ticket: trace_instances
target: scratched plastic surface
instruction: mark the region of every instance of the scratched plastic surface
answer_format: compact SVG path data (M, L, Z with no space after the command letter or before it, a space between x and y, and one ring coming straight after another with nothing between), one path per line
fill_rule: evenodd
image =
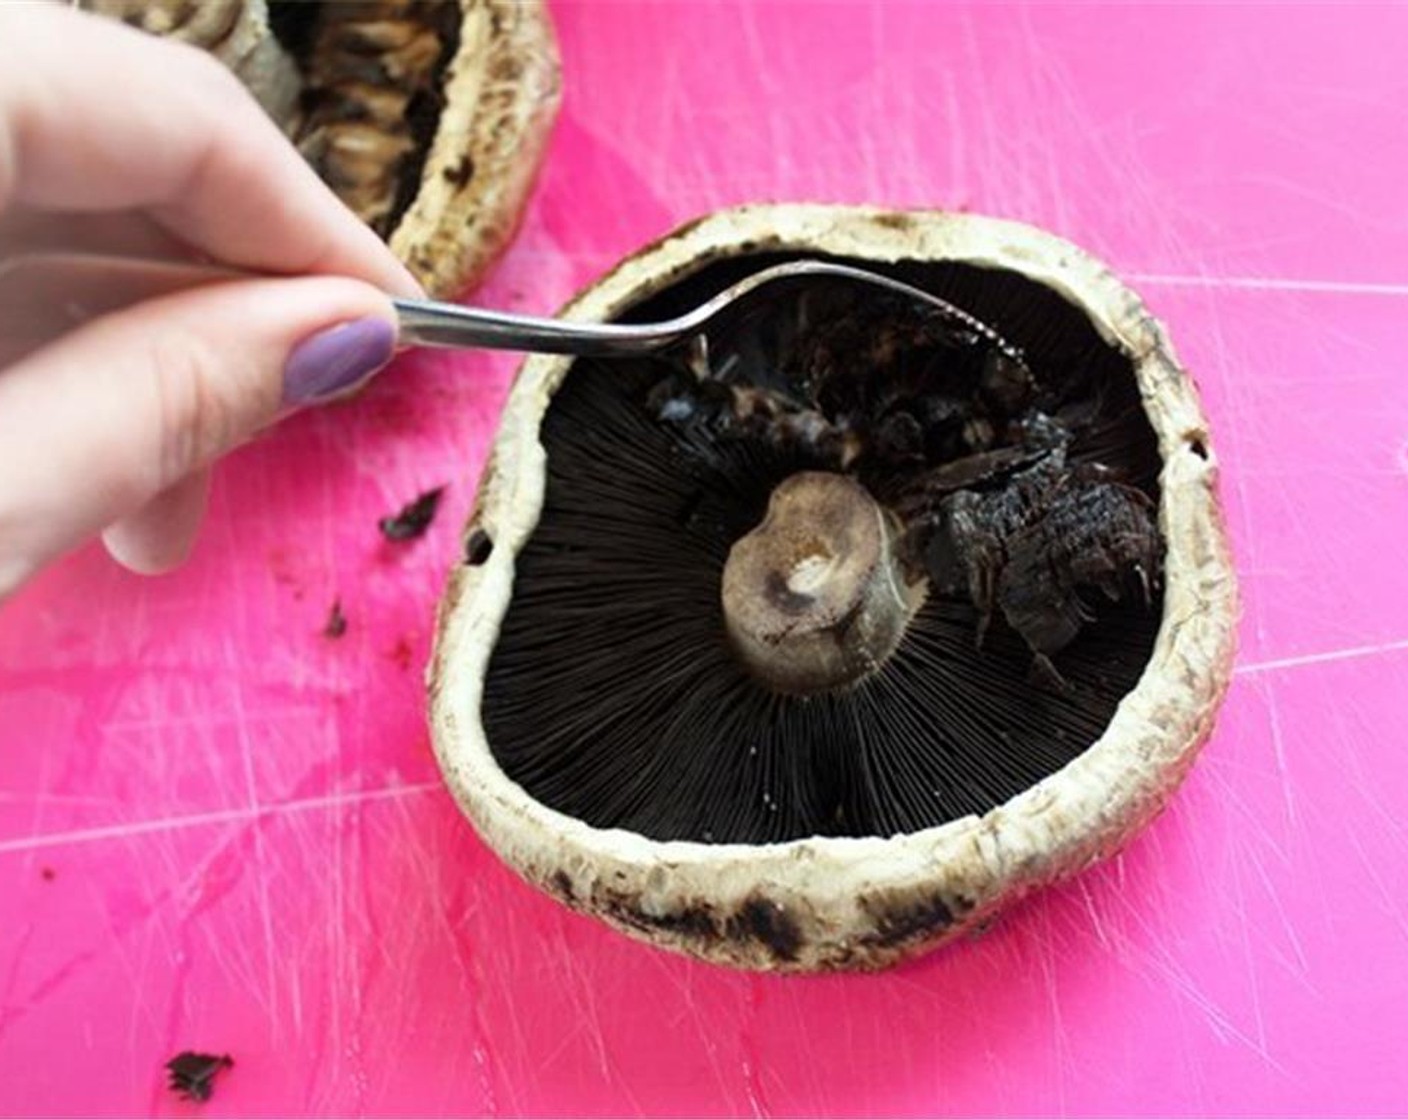
M495 356L436 356L403 362L357 401L292 422L224 465L199 553L181 575L149 582L120 573L93 549L62 562L0 617L0 1113L190 1115L162 1084L161 1063L186 1047L234 1055L203 1114L1378 1114L1408 1110L1408 568L1408 201L1407 77L1408 8L1230 5L1156 9L907 5L557 4L569 92L546 171L517 245L480 296L496 306L548 311L624 253L713 206L769 197L956 207L1036 221L1111 261L1166 319L1210 409L1246 600L1239 672L1214 738L1173 807L1121 857L1023 905L984 935L884 976L782 980L727 973L634 944L522 887L481 845L439 784L424 725L421 678L434 606L515 363ZM395 548L378 540L376 518L441 482L451 489L427 538ZM320 633L339 597L349 624L339 641Z

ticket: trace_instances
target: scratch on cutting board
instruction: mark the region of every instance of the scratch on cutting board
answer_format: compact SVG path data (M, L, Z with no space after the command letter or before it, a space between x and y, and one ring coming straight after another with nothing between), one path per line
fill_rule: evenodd
M1235 813L1237 819L1236 830L1255 837L1265 846L1284 862L1289 862L1291 858L1284 841L1273 835L1267 822L1248 801L1241 783L1230 780L1219 766L1211 764L1202 768L1203 780L1215 787L1218 802L1230 816Z
M273 1014L272 999L259 982L259 970L255 948L247 939L223 937L218 929L195 919L203 912L213 907L237 886L247 862L239 852L243 845L242 824L224 835L210 852L181 881L177 892L182 901L178 903L178 920L186 941L188 958L194 955L189 950L191 936L198 933L203 943L202 959L211 961L238 991L245 991L267 1017ZM172 878L180 876L181 864L173 859L169 870Z
M913 110L917 102L916 83L897 83L898 89L887 81L888 74L877 62L884 57L885 32L883 4L878 0L872 0L866 10L870 42L869 46L870 70L862 86L870 98L869 118L883 121L887 112L893 112L899 119L908 120L918 119ZM877 170L881 162L875 149L876 141L868 130L861 130L854 140L863 151L862 164L866 173L864 188L868 197L876 199L883 197L882 186ZM902 171L911 186L916 163L913 151L914 136L907 130L901 130L904 146L902 152L898 145L891 155L891 165Z
M942 74L943 91L947 125L950 135L950 171L955 205L962 206L966 205L971 189L967 158L967 136L963 127L963 116L960 110L957 82L957 77L949 70L945 69Z
M1240 289L1254 291L1368 295L1399 297L1408 296L1408 283L1343 281L1322 279L1225 275L1201 275L1173 273L1130 272L1126 277L1133 283L1175 287Z
M248 718L243 689L237 679L232 690L231 700L236 720L235 729L239 746L247 801L251 816L248 828L244 831L242 842L252 841L255 858L255 873L261 933L264 941L265 961L265 994L271 1008L275 1007L277 983L275 939L272 926L272 912L268 887L269 855L259 823L261 810L254 773L254 747L249 733ZM205 757L210 766L210 777L213 785L219 778L215 758L207 753ZM276 1014L274 1021L280 1021Z
M141 939L134 956L128 953L126 935L111 940L112 952L123 962L136 998L132 1000L126 1037L129 1080L134 1085L152 1082L148 1110L152 1115L158 1111L162 1090L161 1082L147 1077L149 1056L137 1042L145 1036L137 1027L143 1016L151 1026L150 1035L162 1037L161 1050L169 1054L182 1049L176 1042L183 1013L188 1010L188 979L192 962L187 943L188 925L185 915L176 915L174 945L164 918L171 914L170 901L186 893L186 882L172 890L161 890L152 880L172 881L178 877L181 864L168 844L154 845L148 859L137 862L138 872L143 878L144 893L159 899L139 925ZM96 905L102 905L102 893L89 889ZM159 995L164 995L166 1012L160 1014L157 1005ZM154 941L159 937L162 941L162 950L154 955ZM158 983L149 982L156 972ZM154 958L160 967L152 968Z
M1346 838L1353 848L1370 882L1375 889L1379 897L1381 911L1392 920L1403 938L1408 941L1408 919L1405 915L1394 890L1385 882L1379 867L1379 860L1365 851L1362 840L1353 824L1346 827Z
M1257 956L1253 949L1251 923L1242 878L1247 865L1260 867L1261 863L1255 845L1243 842L1241 834L1233 832L1232 844L1237 857L1231 864L1231 904L1228 916L1236 922L1238 937L1242 955L1242 969L1247 981L1250 997L1250 1008L1255 1036L1259 1050L1270 1053L1263 1010Z
M192 957L188 940L189 932L186 923L181 923L180 928L180 943L175 956L173 973L167 998L167 1011L163 1035L163 1051L169 1054L178 1053L181 1049L179 1042L181 1024L186 1007L186 996L188 991ZM148 1113L156 1116L160 1086L157 1082L153 1087Z
M0 1037L13 1024L43 1002L50 994L108 952L117 950L129 935L162 915L174 891L169 888L155 893L146 904L135 906L104 929L94 931L95 940L92 946L71 955L41 978L17 1001L13 1001L9 993L0 1008ZM96 885L89 883L87 890L95 909L101 911L106 899ZM13 967L17 971L24 958L23 948L29 943L27 937L15 959Z
M367 1017L368 1003L380 970L392 963L387 937L375 899L373 865L370 856L376 841L369 835L367 815L354 806L344 824L352 835L350 853L357 872L358 895L355 904L362 928L359 941L369 949L360 959L360 971L353 980L351 1002L357 1025L350 1047L349 1060L352 1067L351 1083L354 1092L350 1109L357 1115L365 1114L372 1072L362 1046L367 1042L374 1043L382 1025L378 1016ZM404 992L399 986L392 985L398 1001L391 1008L394 1023L405 1009Z
M1056 1085L1057 1115L1067 1115L1066 1073L1072 1067L1073 1051L1062 1013L1056 963L1056 943L1052 923L1053 907L1045 906L1040 909L1042 929L1040 935L1033 938L1050 1014L1050 1022L1052 1037L1052 1063Z
M1262 1042L1239 1027L1219 1004L1200 988L1188 970L1181 964L1165 941L1166 931L1151 924L1130 899L1120 897L1130 923L1139 928L1141 938L1123 938L1120 956L1124 964L1132 970L1163 981L1170 990L1199 1012L1205 1024L1220 1039L1239 1042L1256 1055L1270 1068L1283 1075L1288 1075L1287 1069L1273 1056Z
M1042 48L1032 24L1030 7L1022 6L1017 9L1017 22L1021 30L1028 63L1024 69L1030 77L1044 83L1046 88L1038 88L1032 102L1046 113L1054 113L1058 105L1064 108L1068 116L1078 123L1080 135L1089 136L1096 132L1097 122L1081 108L1066 69L1059 64L1053 55ZM1072 217L1061 176L1062 163L1047 145L1049 137L1062 134L1056 127L1034 130L1046 148L1042 161L1050 196L1051 211L1056 228L1068 229L1072 227Z
M1405 833L1396 807L1385 804L1382 798L1381 783L1372 772L1366 771L1357 743L1365 741L1358 736L1372 737L1374 731L1366 718L1356 735L1344 735L1337 754L1352 780L1353 789L1369 811L1369 820L1357 814L1354 819L1375 824L1377 829L1400 849L1400 859L1408 855L1408 846L1405 842ZM1358 713L1358 706L1352 698L1342 701L1350 711Z
M35 933L36 926L31 922L24 927L14 946L14 954L5 978L3 988L0 988L0 1038L3 1038L11 1017L12 1000L26 951Z
M57 794L47 792L41 788L38 792L27 791L18 793L0 789L0 804L30 805L36 803L47 805L66 805L107 806L120 804L119 800L109 797ZM35 785L43 785L43 777Z
M1298 933L1262 861L1257 861L1252 865L1261 880L1264 892L1275 910L1283 933L1291 949L1294 961L1288 969L1309 991L1318 996L1320 992L1311 980L1309 962Z
M599 1072L603 1079L609 1079L611 1075L611 1063L599 1010L596 1004L594 978L585 971L574 970L571 980L564 985L568 993L578 1021L585 1025L590 1046L595 1056Z
M1366 710L1360 700L1352 694L1341 696L1334 717L1337 742L1333 751L1341 766L1351 779L1353 792L1361 799L1368 814L1354 813L1347 826L1356 837L1355 825L1371 825L1399 849L1400 857L1408 854L1408 839L1395 806L1384 804L1382 782L1376 778L1373 765L1366 767L1363 754L1364 744L1374 740L1376 725L1374 714Z
M764 102L771 107L785 105L788 99L787 92L777 81L778 64L759 32L756 7L748 2L738 5L739 29L748 52L747 63L755 80L759 83ZM785 137L780 130L776 112L770 110L761 114L768 131L768 149L775 159L786 154Z
M348 848L336 834L341 823L331 818L325 823L329 834L326 850L330 853L330 893L329 912L331 916L330 937L330 973L340 988L348 990L350 975L346 917L347 913L346 866ZM334 1075L343 1062L345 1032L343 999L333 999L328 1002L329 1028L327 1046L332 1059L327 1072Z
M1207 805L1194 811L1203 814L1204 825L1189 836L1194 843L1213 832L1225 839L1222 851L1239 859L1228 866L1231 874L1237 877L1236 887L1241 897L1244 881L1252 881L1275 912L1269 919L1260 905L1251 908L1259 916L1255 939L1256 948L1273 959L1308 992L1315 992L1306 955L1267 865L1271 860L1283 874L1300 865L1293 825L1286 821L1287 836L1279 839L1272 836L1268 819L1263 827L1247 819L1252 810L1234 792L1247 784L1246 767L1214 754L1200 768L1197 783L1206 790ZM1193 856L1200 863L1212 858L1212 852ZM1242 872L1249 869L1254 879L1246 880ZM1236 912L1246 922L1245 911ZM1284 943L1275 935L1279 932L1284 938Z
M660 973L674 986L677 996L676 1005L680 1010L669 1026L677 1033L687 1018L696 1044L705 1054L721 1102L730 1098L730 1084L720 1057L716 1031L707 1020L694 992L694 980L698 971L691 962L661 961Z
M1264 695L1269 721L1269 729L1276 764L1278 783L1288 819L1294 823L1298 818L1294 783L1291 779L1282 731L1279 705L1274 689L1267 689ZM1209 334L1213 343L1218 366L1227 374L1227 402L1235 425L1238 410L1244 416L1248 415L1239 387L1244 379L1233 376L1227 368L1229 349L1227 345L1221 308L1209 300L1208 314ZM1248 540L1244 546L1248 560L1253 566L1258 563L1257 535L1254 528L1253 504L1244 472L1233 472L1232 479L1246 523ZM1264 619L1260 610L1252 609L1250 620L1260 648L1268 648Z
M762 1001L763 981L759 976L750 973L746 976L747 992L747 1002L739 1033L743 1079L749 1107L753 1116L764 1117L771 1114L766 1102L760 1067L760 1050L756 1034L760 1018L759 1013Z
M1090 928L1095 934L1097 941L1102 949L1108 952L1112 947L1112 939L1107 927L1102 907L1098 905L1091 889L1091 884L1088 876L1078 876L1074 881L1076 892L1081 898Z
M1236 675L1260 674L1280 670L1369 657L1386 653L1408 651L1408 638L1381 643L1372 644L1243 664L1233 669Z
M443 926L447 942L459 973L469 1009L469 1020L473 1033L470 1050L485 1115L493 1117L501 1113L500 1093L493 1074L491 1044L497 1034L488 1030L484 1014L487 984L482 968L473 967L481 962L483 941L472 936L471 922L483 908L483 887L476 877L461 883L467 897L455 904L456 921L452 921L443 895L435 897L435 911ZM509 1029L517 1040L520 1050L525 1049L517 1016L509 1015ZM510 1112L522 1112L522 1103L515 1099L509 1105ZM505 1090L511 1094L517 1090L510 1078L505 1080ZM566 953L557 959L571 959ZM428 858L430 849L423 849Z
M969 86L976 102L976 113L979 124L976 135L984 150L977 155L978 165L974 189L978 189L986 178L1000 179L1003 171L999 144L1002 133L997 122L986 82L978 81ZM965 5L959 12L964 51L967 56L967 68L971 73L982 74L985 69L971 13Z
M1297 819L1297 804L1293 782L1290 777L1281 722L1280 709L1274 689L1265 689L1265 698L1268 721L1268 728L1276 764L1278 782L1280 786L1288 820L1294 823Z
M491 1057L500 1065L505 1115L516 1115L522 1111L521 1097L525 1089L514 1074L519 1067L510 1068L505 1056L512 1055L522 1061L527 1055L535 1055L542 1040L535 1038L531 1021L527 1026L516 1012L520 997L511 975L490 963L486 973L481 959L479 979L482 995L474 1010L474 1021L484 1040L476 1055L483 1068L483 1076L488 1084ZM549 972L554 992L563 995L578 979L577 964L585 964L584 958L569 948L560 928L555 927L551 936L551 952L544 946L541 955L544 969ZM584 1021L574 1017L569 1026L564 1017L554 1017L554 1027L561 1032L553 1049L554 1062L561 1053L576 1053L579 1048L571 1045L588 1030ZM506 1009L490 1031L485 1023L495 1014L488 1008L491 998Z
M500 1106L488 1065L488 1036L481 1017L482 992L467 964L465 955L479 948L466 929L457 930L447 911L452 899L441 890L432 847L427 843L417 815L404 803L398 804L389 824L397 830L394 841L397 850L405 855L410 873L414 902L408 901L414 921L404 927L405 944L417 947L435 944L434 935L439 935L442 955L449 955L462 997L469 1008L468 1055L474 1067L481 1111L490 1116L499 1114ZM414 987L394 983L396 994L395 1016L383 1024L393 1031L416 1020L418 998ZM387 966L393 972L403 960L404 950L383 938L377 939L388 948ZM472 914L478 911L477 884L469 881L463 909ZM446 1099L447 1110L454 1108L454 1101Z
M174 900L178 943L170 956L175 968L167 980L168 1002L163 1049L173 1053L181 1048L181 1028L191 1009L187 980L197 957L220 970L236 990L247 992L267 1021L274 1020L273 991L266 991L259 982L260 970L253 949L245 940L224 938L207 923L194 920L234 890L241 879L247 862L242 854L250 822L236 822L244 827L233 828L183 876L188 861L178 857L173 846L159 845L158 850L165 858L167 880L178 880L178 884L166 897ZM152 1112L160 1099L160 1085L153 1088ZM191 942L197 936L204 943L198 953ZM171 910L164 899L162 909Z
M248 806L84 829L78 829L0 841L0 854L116 839L214 824L236 822L368 802L394 799L443 790L443 782L431 781L381 788L259 804L257 808Z
M1182 1074L1182 1083L1191 1086L1196 1106L1189 1109L1191 1115L1207 1116L1213 1112L1206 1103L1209 1075L1207 1067L1211 1064L1202 1059L1192 1035L1185 1031L1178 1031L1175 1035L1178 1047Z
M49 752L42 752L40 760L40 770L37 783L38 788L43 789L50 788L52 783L51 768L53 759ZM29 815L29 829L32 834L40 830L43 825L46 804L37 802L33 806Z

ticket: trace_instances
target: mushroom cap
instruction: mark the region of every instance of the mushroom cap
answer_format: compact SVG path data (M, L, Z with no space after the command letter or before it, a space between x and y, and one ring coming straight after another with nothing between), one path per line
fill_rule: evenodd
M449 298L478 283L512 239L540 165L560 100L560 65L550 19L541 0L453 0L460 16L453 36L454 50L439 70L441 108L412 193L386 236L391 249L435 298ZM233 71L285 131L295 136L304 116L299 97L305 81L293 57L280 42L268 0L83 0L86 9L206 50ZM393 29L398 21L415 21L438 8L387 1L339 6L343 16L371 23L388 56L403 38ZM404 137L377 136L376 124L349 120L346 126L360 131L348 140L360 156L394 174L407 142ZM357 65L374 69L379 56L370 39L356 46ZM281 5L281 12L312 9L311 3Z
M1205 742L1232 672L1238 595L1216 491L1217 463L1193 384L1143 303L1103 265L1064 240L1022 224L965 214L786 204L740 207L694 222L629 258L578 296L563 313L571 319L606 320L720 259L767 251L812 253L872 262L950 261L1020 272L1081 310L1105 342L1129 359L1161 457L1159 518L1166 549L1162 621L1146 669L1097 740L1064 767L988 812L891 837L815 837L762 845L659 841L626 831L591 827L532 798L503 772L484 733L481 705L490 658L513 593L515 561L536 527L546 491L546 453L539 434L549 403L572 365L571 358L535 357L524 363L508 400L466 535L467 563L452 570L441 606L429 680L433 741L447 786L486 842L522 877L571 906L640 939L722 964L762 970L801 971L882 968L956 937L1034 888L1059 880L1116 851L1160 811Z

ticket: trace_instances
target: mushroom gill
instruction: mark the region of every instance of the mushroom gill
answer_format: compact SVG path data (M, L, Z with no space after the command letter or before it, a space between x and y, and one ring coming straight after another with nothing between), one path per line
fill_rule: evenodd
M822 289L772 305L711 352L707 377L662 359L574 363L551 400L539 434L547 457L545 498L536 529L517 558L513 594L486 675L482 712L489 746L503 771L535 800L584 823L664 840L759 844L822 836L893 836L988 812L1058 771L1097 740L1145 669L1160 625L1159 444L1142 408L1130 360L1057 293L1013 270L953 262L909 262L872 266L962 306L1022 349L1022 369L963 331L906 320L903 310ZM666 318L787 254L755 254L709 265L626 311L624 319Z

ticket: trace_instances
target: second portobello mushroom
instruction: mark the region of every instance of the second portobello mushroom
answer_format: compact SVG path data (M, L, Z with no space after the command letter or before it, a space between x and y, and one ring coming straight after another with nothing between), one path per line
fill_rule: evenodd
M452 297L479 280L510 240L542 156L559 101L558 57L550 22L539 0L79 0L85 9L205 50L235 73L338 197L382 238L433 296Z

